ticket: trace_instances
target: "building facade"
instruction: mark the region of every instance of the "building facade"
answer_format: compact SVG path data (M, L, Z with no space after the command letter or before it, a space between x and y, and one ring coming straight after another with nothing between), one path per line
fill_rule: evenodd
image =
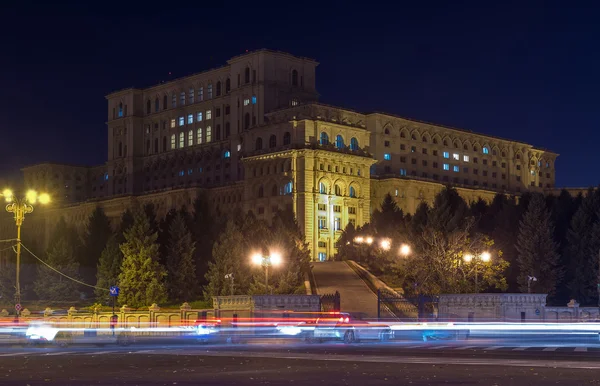
M145 203L153 202L160 217L172 209L191 204L199 191L207 192L216 214L238 209L252 212L268 221L277 209L292 208L311 249L313 260L327 260L335 254L335 241L348 224L363 225L389 192L403 210L412 214L421 201L430 202L445 185L452 184L468 202L481 198L490 201L496 193L517 194L527 191L546 191L554 188L556 154L527 144L380 113L366 114L318 103L315 61L280 52L261 50L232 58L222 67L144 89L132 88L115 92L107 96L107 161L105 165L90 167L44 164L23 169L25 186L48 191L56 200L53 208L44 209L38 219L40 230L50 227L58 212L81 227L97 204L107 208L110 217L116 218L135 200ZM1 234L8 231L7 225L1 225Z

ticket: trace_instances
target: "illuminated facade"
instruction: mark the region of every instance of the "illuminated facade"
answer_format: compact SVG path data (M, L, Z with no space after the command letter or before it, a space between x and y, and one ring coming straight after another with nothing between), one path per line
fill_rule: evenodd
M364 114L318 103L315 79L317 63L313 60L261 49L230 59L225 66L144 89L126 89L108 95L108 162L94 168L48 164L24 168L25 186L51 191L61 208L47 209L43 227L46 231L55 211L60 211L70 221L82 225L96 205L101 204L114 220L135 199L143 203L153 203L162 217L171 209L190 205L200 189L207 191L216 214L236 209L251 210L259 217L269 220L276 209L290 208L294 211L315 260L330 259L335 253L334 242L347 224L361 225L369 221L370 215L388 193L395 197L400 208L412 214L421 201L431 202L444 185L452 184L468 202L481 198L491 200L496 193L517 194L528 190L541 191L554 189L556 154L521 143L380 113Z

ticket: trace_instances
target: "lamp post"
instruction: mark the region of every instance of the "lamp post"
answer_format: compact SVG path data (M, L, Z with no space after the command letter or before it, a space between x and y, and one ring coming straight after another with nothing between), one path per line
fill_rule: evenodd
M17 318L19 318L21 309L20 308L21 295L20 288L20 268L21 246L21 227L23 223L25 215L33 212L33 205L38 203L42 204L46 204L50 202L50 196L46 193L39 193L33 190L29 190L23 198L16 197L10 189L5 189L1 194L7 203L6 207L6 211L14 214L14 217L17 229L16 268L16 280L15 307Z
M277 252L272 252L268 255L264 255L260 253L256 253L252 255L252 264L259 265L263 267L265 271L265 283L266 293L269 293L269 286L268 282L269 278L269 268L272 266L277 266L281 264L282 260L281 254Z
M230 280L230 295L233 296L234 294L234 277L233 273L229 273L225 275L225 279L228 280Z
M527 282L528 294L532 293L531 292L531 283L537 281L537 278L533 276L529 276L526 278L528 278Z
M475 265L475 292L478 293L478 270L479 262L488 263L491 259L491 254L488 252L483 252L479 255L473 255L468 253L463 255L463 260L467 263L471 263L472 261Z

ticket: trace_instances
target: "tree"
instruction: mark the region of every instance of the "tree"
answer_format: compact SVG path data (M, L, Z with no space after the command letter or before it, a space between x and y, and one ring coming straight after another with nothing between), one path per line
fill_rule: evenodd
M197 292L197 288L196 271L193 257L194 257L195 244L192 240L191 235L186 226L186 219L182 213L177 213L170 224L169 231L170 238L166 264L168 272L168 285L170 298L177 301L190 300Z
M537 193L532 195L528 208L520 224L516 247L518 252L518 259L519 271L518 282L522 292L526 292L528 288L528 277L533 275L538 281L532 287L532 291L552 295L556 290L556 286L562 274L562 270L559 264L559 255L557 251L557 243L553 240L554 229L549 212L546 207L545 197L541 194Z
M213 261L213 247L224 224L219 222L212 216L208 199L204 193L200 193L194 202L193 207L193 216L191 216L191 222L189 225L189 229L192 235L192 239L196 242L196 247L194 253L194 260L196 268L196 275L199 285L203 285L207 284L206 280L209 269L209 262Z
M97 270L100 258L113 232L108 218L105 214L103 209L98 206L92 213L89 218L85 234L84 248L84 252L81 258L81 262L80 270L84 283L92 284L96 282L97 274Z
M242 233L239 227L232 221L228 221L223 232L220 235L213 248L212 254L215 259L208 264L208 271L206 275L207 284L204 290L205 298L209 299L215 296L221 296L235 294L247 294L250 284L251 277L248 251L245 246L245 241ZM233 274L234 284L231 292L232 285L230 280L224 277L229 274Z
M374 211L372 215L372 219L371 223L376 230L378 235L382 237L391 237L399 232L403 231L404 219L403 211L398 207L395 201L389 193L384 198L380 208Z
M100 257L97 269L97 279L96 286L100 288L95 290L95 294L99 302L105 303L109 300L110 296L108 291L106 289L119 284L118 280L121 269L123 257L122 253L119 247L117 236L113 236L108 241Z
M120 290L119 301L132 307L141 307L150 305L154 303L161 303L166 301L167 295L165 280L167 273L165 269L159 262L159 247L157 243L157 232L152 232L150 222L144 211L136 210L133 225L124 234L125 242L119 246L123 255L123 260L119 276Z
M53 240L52 245L49 247L45 261L52 269L45 265L40 265L38 269L38 278L35 283L34 287L36 293L40 299L45 300L60 301L75 300L80 298L80 284L71 279L79 280L79 264L75 256L73 247L68 234L65 234ZM69 277L58 274L55 270Z
M434 204L429 213L428 220L428 224L434 229L446 232L451 232L461 227L468 216L468 207L466 203L454 188L447 186L435 197Z

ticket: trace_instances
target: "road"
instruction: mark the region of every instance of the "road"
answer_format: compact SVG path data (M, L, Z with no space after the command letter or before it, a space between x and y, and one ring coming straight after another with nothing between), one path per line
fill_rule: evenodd
M417 342L374 344L319 344L311 345L295 343L277 344L215 345L137 345L124 348L116 346L104 348L73 346L62 349L54 347L42 348L2 347L0 355L0 384L5 385L228 385L294 384L301 385L392 385L400 384L421 385L523 385L554 384L567 385L600 384L597 374L600 369L600 344L577 345L576 343L521 346L516 342L509 345L499 345L498 341L477 340L466 343L452 342L421 343Z

